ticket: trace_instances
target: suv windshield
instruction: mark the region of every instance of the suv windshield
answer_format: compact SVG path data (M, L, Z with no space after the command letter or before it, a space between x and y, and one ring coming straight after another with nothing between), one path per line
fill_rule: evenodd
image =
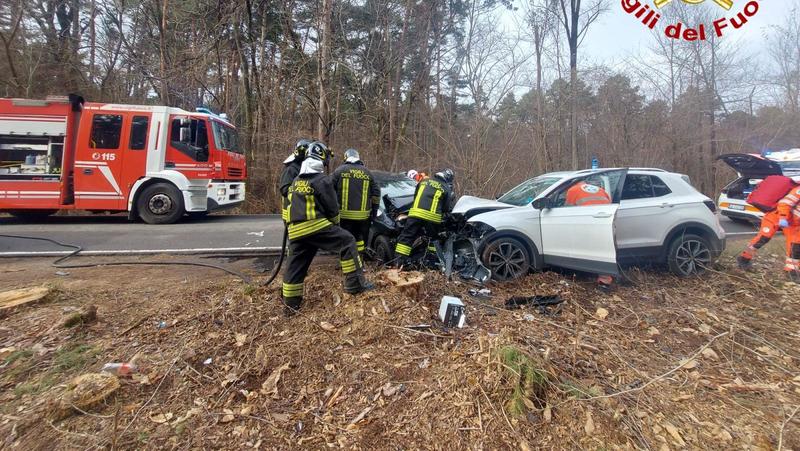
M242 154L244 153L239 144L238 134L236 130L231 127L222 124L215 121L211 121L215 142L217 149Z
M560 180L560 177L552 177L542 176L527 181L513 189L497 200L504 203L516 206L524 206L529 204L551 186Z
M404 203L402 198L413 198L416 188L416 182L404 178L402 179L398 179L380 180L379 183L381 190L380 208L385 209L383 196L387 194L389 198L393 199L393 203L401 205Z

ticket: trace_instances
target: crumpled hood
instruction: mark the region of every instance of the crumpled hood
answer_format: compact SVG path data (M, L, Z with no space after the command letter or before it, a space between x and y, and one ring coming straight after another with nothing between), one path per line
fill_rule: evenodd
M476 209L482 210L483 212L501 209L513 208L514 206L496 201L470 196L462 196L456 204L453 210L453 214L465 214L470 211Z

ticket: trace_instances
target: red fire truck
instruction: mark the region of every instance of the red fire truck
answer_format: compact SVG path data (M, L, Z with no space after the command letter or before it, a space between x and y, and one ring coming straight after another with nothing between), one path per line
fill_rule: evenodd
M224 117L199 107L195 113L172 107L91 103L78 96L52 97L43 100L17 99L0 99L0 211L20 216L46 216L60 210L87 210L93 212L128 212L131 219L138 217L150 224L173 224L186 214L199 216L215 210L235 207L245 200L246 160L234 126Z

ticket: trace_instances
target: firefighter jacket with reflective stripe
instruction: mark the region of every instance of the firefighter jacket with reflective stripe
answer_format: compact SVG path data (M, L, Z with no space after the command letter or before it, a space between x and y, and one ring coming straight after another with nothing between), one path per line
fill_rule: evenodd
M437 177L433 177L420 182L417 186L415 193L415 198L409 213L409 217L417 218L438 224L442 222L443 215L452 212L454 196L451 186L446 183Z
M279 181L279 189L282 199L281 211L284 222L289 223L289 204L288 197L289 189L293 182L300 172L301 164L298 160L295 160L290 163L286 164L281 174Z
M611 203L611 199L607 192L603 188L582 182L581 181L567 190L566 205L572 206L606 205Z
M359 221L369 219L373 211L377 210L380 200L380 189L369 170L365 169L364 164L360 163L346 163L337 168L332 175L332 181L336 189L340 207L340 215L342 219Z
M300 174L291 185L288 192L289 204L289 219L288 230L289 240L293 241L317 233L339 222L339 209L335 191L330 178L322 174Z
M777 209L781 219L786 219L795 224L800 224L800 188L795 188L785 197L778 203Z

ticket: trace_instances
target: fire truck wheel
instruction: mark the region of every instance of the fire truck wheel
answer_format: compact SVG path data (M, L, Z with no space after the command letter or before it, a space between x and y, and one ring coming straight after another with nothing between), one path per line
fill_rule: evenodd
M183 197L178 189L173 185L165 183L159 183L146 187L138 199L137 210L139 215L143 221L149 224L171 224L180 220L184 213Z

